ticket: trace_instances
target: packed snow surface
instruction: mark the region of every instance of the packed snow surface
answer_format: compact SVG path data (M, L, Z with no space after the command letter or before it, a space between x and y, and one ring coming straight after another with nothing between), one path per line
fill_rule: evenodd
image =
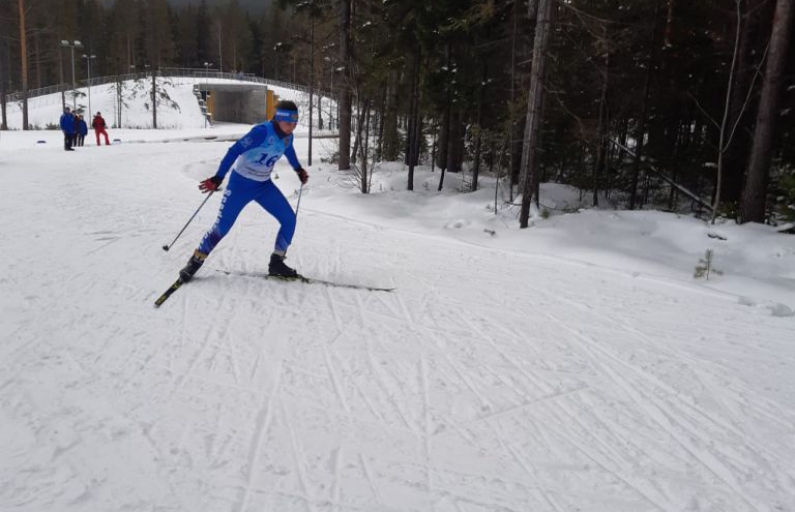
M444 191L436 192L440 172L419 168L413 193L406 190L407 171L397 163L376 168L371 195L360 194L347 174L319 161L333 152L332 140L316 141L308 185L302 191L296 236L286 261L307 276L339 282L397 288L390 293L271 281L239 274L265 272L278 225L255 204L250 205L195 278L156 310L152 302L169 286L215 218L221 197L213 196L169 252L163 252L204 199L195 185L214 173L230 142L248 126L186 127L174 130L109 131L115 145L95 147L90 133L87 146L66 154L58 131L4 132L0 137L0 172L3 178L0 292L0 511L346 512L361 511L509 512L795 511L795 238L764 226L708 225L691 217L658 212L586 209L576 190L545 184L541 200L553 215L522 231L501 187L498 214L494 213L495 180L483 177L478 193L461 193L462 176L447 174ZM276 184L296 207L300 184L285 160L276 165ZM714 271L708 280L692 277L709 248ZM303 131L297 140L298 157L306 164L308 145Z

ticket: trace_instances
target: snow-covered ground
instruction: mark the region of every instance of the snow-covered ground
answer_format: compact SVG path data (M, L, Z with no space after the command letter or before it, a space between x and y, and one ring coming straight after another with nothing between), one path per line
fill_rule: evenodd
M225 126L204 130L187 126L179 131L110 131L122 143L63 152L59 132L4 132L0 137L0 173L3 177L0 292L0 511L230 511L642 512L647 511L795 512L795 238L762 226L707 225L692 218L657 212L580 210L576 192L562 186L544 185L542 203L576 213L558 214L519 231L515 207L493 214L494 182L485 178L479 193L459 193L460 177L447 174L445 191L436 193L439 174L419 169L414 192L406 192L406 172L397 164L378 168L370 196L358 193L345 175L317 161L332 150L330 140L317 141L309 185L303 189L297 231L288 262L306 275L340 282L396 287L393 294L279 282L217 271L264 272L278 226L255 205L249 206L197 276L157 310L152 302L172 281L217 213L220 197L212 197L170 252L163 251L202 201L196 182L213 174L229 143L205 140L204 134L242 134L247 126ZM277 164L277 184L296 205L298 181L285 161ZM708 248L721 275L695 280L692 273ZM306 163L306 138L297 139L299 157Z

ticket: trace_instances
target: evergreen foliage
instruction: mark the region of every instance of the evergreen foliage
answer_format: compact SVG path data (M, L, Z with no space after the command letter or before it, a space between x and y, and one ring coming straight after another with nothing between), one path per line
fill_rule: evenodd
M356 118L370 118L373 158L430 164L445 172L473 171L472 190L476 189L479 173L490 172L508 178L512 197L518 182L535 21L529 16L527 0L357 0L351 3L350 67L340 57L340 0L279 0L252 15L236 0L186 5L160 0L25 0L29 88L44 87L69 81L69 55L60 40L80 40L97 59L92 62L92 76L118 75L165 66L201 67L208 61L214 70L242 72L300 84L331 92L351 91L353 110L351 158L356 159ZM669 0L559 0L554 3L553 28L550 38L539 151L540 179L575 185L594 198L605 197L616 207L655 207L709 215L698 202L684 196L672 181L710 204L718 192L717 161L721 122L728 97L727 125L736 132L724 152L719 209L735 217L742 195L774 18L775 0L742 0L739 19L736 0L685 2ZM792 218L792 177L783 170L795 168L795 51L791 51L782 78L767 206L770 220ZM17 2L0 2L0 93L21 90ZM323 110L323 121L336 128L337 112ZM78 81L85 77L85 60L76 61ZM637 159L620 148L632 148ZM736 71L729 74L736 55Z
M776 205L776 221L795 222L795 171L790 170L786 174L779 179L774 190L774 196L771 201Z
M709 279L711 273L718 275L722 275L722 271L716 269L713 265L713 252L711 249L707 249L703 258L700 258L698 264L695 269L694 276L695 279L702 278Z

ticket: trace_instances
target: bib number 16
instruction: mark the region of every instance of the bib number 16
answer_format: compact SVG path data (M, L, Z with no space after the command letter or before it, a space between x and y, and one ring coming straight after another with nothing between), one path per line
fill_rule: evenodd
M268 153L263 153L257 163L261 165L264 165L268 167L273 167L278 159L279 159L280 155L277 155L269 157Z

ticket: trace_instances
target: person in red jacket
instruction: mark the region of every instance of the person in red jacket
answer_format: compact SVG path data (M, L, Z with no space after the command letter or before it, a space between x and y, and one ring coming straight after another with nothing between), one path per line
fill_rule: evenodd
M97 112L92 122L92 127L95 131L96 139L97 146L100 146L100 134L104 135L105 145L110 145L109 139L106 130L106 124L104 119L101 115L101 112Z

